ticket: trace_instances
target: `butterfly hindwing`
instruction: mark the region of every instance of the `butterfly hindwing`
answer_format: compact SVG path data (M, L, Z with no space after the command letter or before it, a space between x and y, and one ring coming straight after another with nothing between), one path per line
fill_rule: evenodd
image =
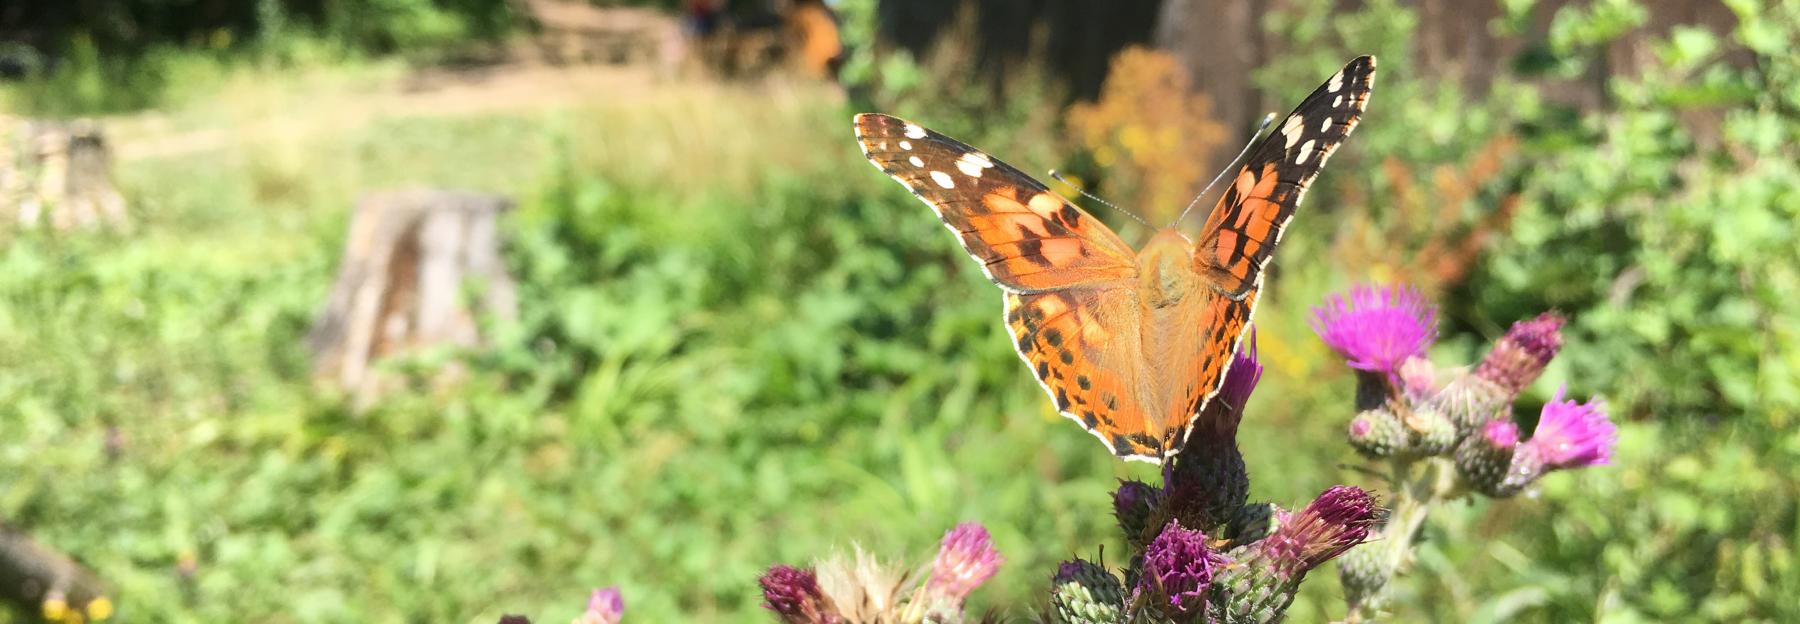
M1059 196L1028 175L965 144L902 119L882 114L865 113L855 116L854 124L860 147L871 162L930 206L981 266L990 279L1011 292L1037 292L1124 279L1134 271L1134 251L1103 223Z
M1309 185L1330 156L1357 125L1372 89L1376 63L1373 56L1362 56L1351 61L1307 97L1250 152L1207 219L1195 251L1197 263L1219 292L1240 300L1260 285L1262 274L1284 230Z
M1150 372L1143 369L1141 335L1137 330L1139 308L1136 297L1128 286L1097 289L1071 289L1054 292L1006 295L1005 319L1019 354L1051 398L1059 413L1082 425L1117 455L1125 458L1159 460L1167 440L1143 403L1142 387Z

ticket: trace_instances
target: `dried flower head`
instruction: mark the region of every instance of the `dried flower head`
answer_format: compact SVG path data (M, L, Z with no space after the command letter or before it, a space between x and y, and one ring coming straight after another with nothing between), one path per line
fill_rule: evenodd
M816 579L821 593L843 621L858 622L889 621L895 619L900 606L902 590L906 574L882 562L857 545L853 544L853 556L847 557L840 553L819 562L816 567Z
M993 546L988 531L978 523L967 522L959 524L946 533L941 542L939 552L934 562L928 588L942 596L961 601L975 589L995 575L1004 559Z
M1437 337L1436 309L1426 302L1421 292L1415 288L1396 285L1389 287L1359 286L1351 288L1349 296L1333 295L1327 298L1324 306L1314 309L1313 328L1326 344L1348 359L1349 367L1374 372L1394 373L1406 358L1422 354Z

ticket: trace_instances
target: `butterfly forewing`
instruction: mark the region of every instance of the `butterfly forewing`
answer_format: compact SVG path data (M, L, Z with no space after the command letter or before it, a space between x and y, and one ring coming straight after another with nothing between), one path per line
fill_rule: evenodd
M1216 289L1233 298L1241 299L1259 286L1262 275L1284 230L1310 184L1330 156L1357 125L1373 86L1376 65L1374 56L1357 57L1310 94L1251 151L1210 214L1196 248L1196 261Z
M979 262L990 279L1012 292L1035 292L1125 279L1134 269L1134 252L1105 225L1020 171L965 144L897 117L868 113L856 115L854 123L860 147L871 162L923 200L958 237L966 251Z

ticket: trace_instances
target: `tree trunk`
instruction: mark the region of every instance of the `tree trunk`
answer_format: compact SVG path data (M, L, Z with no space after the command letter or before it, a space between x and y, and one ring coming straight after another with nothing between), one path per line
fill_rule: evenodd
M45 222L58 231L90 228L101 225L122 228L128 225L125 202L114 186L111 178L109 149L99 126L90 122L60 122L24 120L0 115L0 210L6 211L24 227L35 227Z
M498 217L512 206L508 199L495 195L443 190L412 190L372 194L357 203L341 267L328 301L307 338L317 376L354 394L359 407L378 397L387 381L374 373L373 364L386 357L431 346L473 347L480 344L478 314L510 319L516 315L515 287L499 259ZM465 285L478 285L479 299L463 297Z

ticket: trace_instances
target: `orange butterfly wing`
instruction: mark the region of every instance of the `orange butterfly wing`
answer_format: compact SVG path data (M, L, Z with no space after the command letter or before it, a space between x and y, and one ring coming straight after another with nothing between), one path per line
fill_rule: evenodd
M1012 292L1037 292L1130 278L1135 270L1135 252L1105 225L1020 171L965 144L912 123L887 115L866 113L855 116L854 125L862 151L871 162L931 207L993 282Z
M1197 265L1221 293L1237 300L1251 296L1261 283L1264 270L1306 190L1330 156L1357 125L1372 90L1376 64L1372 55L1355 58L1305 99L1277 127L1252 150L1208 218L1195 251Z
M1197 293L1182 305L1193 310L1185 315L1204 327L1190 367L1193 377L1205 381L1189 399L1192 407L1174 448L1179 449L1195 428L1216 429L1226 423L1193 422L1217 393L1255 309L1265 269L1282 234L1311 183L1330 156L1357 126L1372 89L1377 61L1370 55L1354 59L1311 93L1281 123L1277 130L1257 143L1211 213L1194 248L1194 267L1211 284L1213 293Z
M1054 402L1058 412L1080 424L1119 457L1159 462L1168 439L1156 413L1146 408L1144 388L1154 376L1142 359L1141 311L1133 284L1120 284L1106 289L1085 288L1030 294L1007 293L1005 303L1005 318L1018 352Z
M1147 377L1139 345L1136 253L1105 225L1022 172L967 145L904 120L881 114L860 114L854 119L858 140L868 159L930 206L992 280L1006 291L1006 319L1018 352L1063 415L1081 424L1117 454L1155 460L1160 458L1165 436L1149 419L1141 389Z

